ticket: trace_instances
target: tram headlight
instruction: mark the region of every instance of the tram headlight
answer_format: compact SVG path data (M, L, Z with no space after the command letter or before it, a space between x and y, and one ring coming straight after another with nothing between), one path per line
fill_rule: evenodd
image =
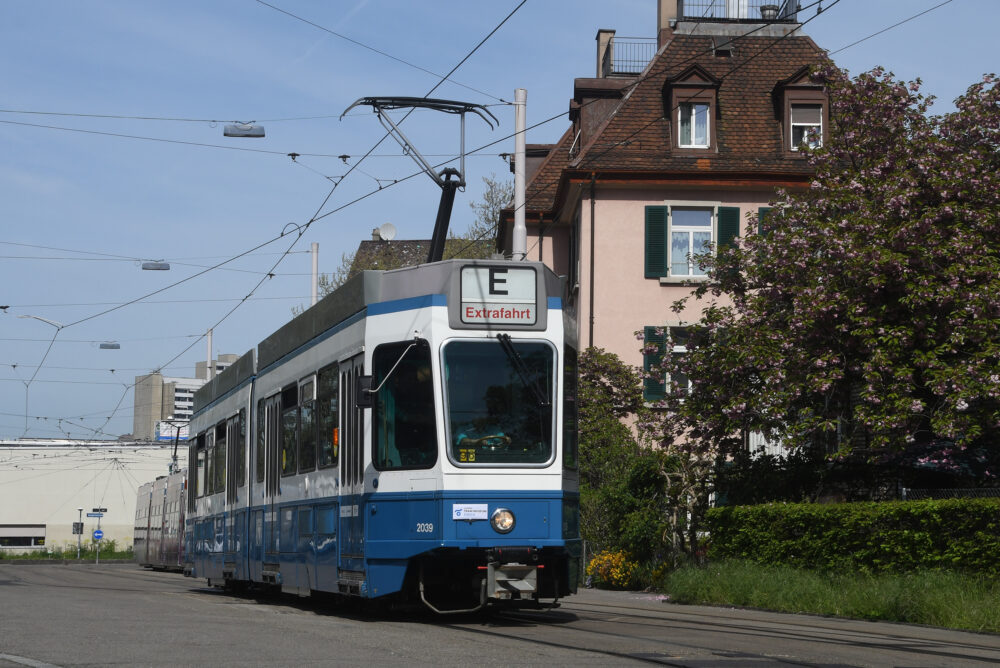
M492 513L490 522L495 531L502 534L510 533L513 529L516 523L515 516L511 510L504 508L498 508Z

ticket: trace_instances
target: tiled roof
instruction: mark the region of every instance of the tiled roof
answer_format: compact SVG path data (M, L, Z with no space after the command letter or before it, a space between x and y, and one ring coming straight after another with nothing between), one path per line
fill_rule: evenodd
M547 156L525 187L525 209L532 211L546 211L551 209L554 201L562 172L569 163L569 151L572 145L573 137L573 131L571 126L563 135L558 142L549 152Z
M805 160L789 157L782 149L781 127L774 95L776 86L803 68L825 62L826 54L809 37L748 37L738 41L732 57L715 56L712 36L675 34L637 80L622 80L622 86L631 86L615 109L586 142L571 159L569 149L573 142L570 128L527 186L527 208L533 211L551 211L557 204L557 191L565 169L608 176L610 172L623 172L638 178L693 172L708 174L773 174L807 176L812 172ZM664 85L694 65L718 81L716 129L717 150L693 156L691 151L671 152L671 124L665 117Z
M431 240L362 240L358 247L348 274L349 278L362 270L387 270L420 265L426 261L431 244ZM493 245L491 240L473 241L457 238L450 238L445 241L443 256L446 259L455 257L470 258L478 258L487 257L491 254Z

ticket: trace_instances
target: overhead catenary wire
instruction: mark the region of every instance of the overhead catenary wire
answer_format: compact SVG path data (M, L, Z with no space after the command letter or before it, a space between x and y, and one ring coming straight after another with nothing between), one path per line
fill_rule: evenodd
M376 192L379 192L385 189L385 186L378 189L349 202L348 203L333 210L328 212L321 215L319 213L325 205L329 198L329 195L324 201L324 203L313 217L309 222L305 224L306 229L308 229L308 226L317 221L341 210L368 197ZM552 118L537 124L532 125L532 129L533 128L556 119L560 118L565 115L564 112L552 117ZM396 181L396 182L400 182L404 180L420 174L421 172L412 175ZM374 157L370 153L365 157ZM280 254L282 258L288 253ZM247 299L245 297L240 303L241 303ZM92 317L96 317L102 314L98 314ZM473 150L470 154L471 155L475 153ZM129 303L136 303L134 301ZM293 252L292 250L288 252ZM280 239L280 237L277 238ZM129 305L125 304L123 305Z
M298 241L314 222L332 213L320 214L339 184L339 180L329 191L309 221L300 226L296 226L296 234L291 244L272 266L271 273L276 269ZM485 37L437 84L427 93L426 97L431 94L456 71L525 4L526 0L523 0ZM235 305L214 324L208 329L214 329L227 319L268 279L265 275L254 287L247 296ZM149 293L146 297L155 295L243 256L246 252L159 290ZM124 307L141 301L144 297L139 297L124 304L75 321L66 326L72 326L88 321ZM103 433L104 428L114 416L133 384L126 388L111 416L101 426L94 430L95 434ZM388 132L343 176L346 177L388 137ZM190 350L199 341L194 341L162 366L160 368L170 365ZM280 236L257 246L247 252L252 252L289 234L284 229ZM381 188L353 201L357 202L376 192L381 192L385 187ZM393 185L424 172L419 172L408 177L394 181Z
M831 56L857 45L897 27L926 14L952 2L954 0L946 0L936 5L880 30L836 50L828 53Z
M262 0L256 0L258 3L299 21L339 38L410 67L416 69L439 79L441 83L448 81L454 84L503 103L504 99L462 83L450 80L451 76L457 67L447 74L443 76L420 66L337 32Z

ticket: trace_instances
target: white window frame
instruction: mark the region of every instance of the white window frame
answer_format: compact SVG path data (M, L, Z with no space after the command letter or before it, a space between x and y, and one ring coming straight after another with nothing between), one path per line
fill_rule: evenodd
M668 321L668 323L660 326L666 331L669 338L671 347L663 351L663 354L672 356L680 354L686 354L688 350L686 345L678 345L673 334L675 330L688 330L695 324L682 321ZM662 379L665 395L671 394L673 381L670 374L664 373ZM692 382L689 376L687 379L687 393L690 394L692 386ZM645 388L644 391L644 400L647 405L653 405L652 401L645 398ZM644 338L644 344L649 340Z
M686 354L688 350L686 345L677 345L675 342L672 346L670 354L673 356ZM668 326L668 331L670 335L671 342L673 343L674 341L673 331L679 329L687 329L686 327L678 326ZM692 384L690 377L688 375L686 382L686 390L687 394L691 394ZM672 386L674 381L669 375L665 380L669 390L673 390Z
M791 151L798 152L800 143L795 142L794 138L796 133L796 128L815 128L816 144L811 148L821 148L823 145L823 124L824 104L821 102L804 101L802 102L791 102L789 106L789 128L790 132L789 139ZM795 122L795 111L797 107L817 107L819 111L819 123L813 123ZM803 136L807 137L808 130L805 130ZM805 141L806 144L809 145L809 141Z
M678 103L677 131L678 135L678 147L688 149L709 149L711 144L711 106L710 102L693 99ZM705 123L705 144L695 143L695 133L696 121L699 107L704 107ZM690 125L690 143L683 143L683 119L687 115Z
M693 232L705 231L705 226L687 226L675 224L675 210L692 210L707 211L711 217L708 229L710 236L709 242L713 248L717 238L718 212L718 204L701 202L684 203L668 204L667 247L667 278L685 280L703 280L707 277L705 273L698 274L694 273L695 265L691 252L686 259L687 265L687 272L683 274L674 273L673 236L674 232L686 232L690 235L688 249L693 249Z

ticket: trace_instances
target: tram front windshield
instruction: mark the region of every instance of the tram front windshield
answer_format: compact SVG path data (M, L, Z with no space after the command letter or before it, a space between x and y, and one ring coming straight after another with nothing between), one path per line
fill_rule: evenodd
M544 464L551 460L553 443L554 348L546 342L490 339L473 341L452 341L445 346L443 355L450 437L451 458L458 464Z

